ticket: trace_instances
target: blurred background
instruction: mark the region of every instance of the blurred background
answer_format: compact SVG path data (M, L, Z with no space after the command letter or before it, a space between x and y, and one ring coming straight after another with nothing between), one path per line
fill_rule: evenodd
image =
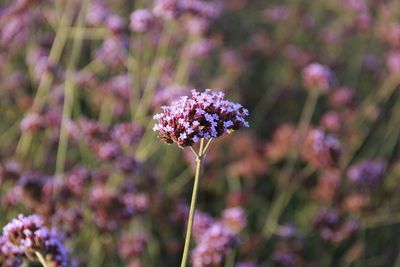
M250 128L226 135L214 141L205 159L199 191L190 266L255 267L400 266L400 163L399 159L400 109L400 2L395 0L216 0L212 1L192 0L53 0L0 0L0 223L2 227L18 214L39 214L50 227L58 230L70 252L71 266L127 266L131 267L178 266L181 257L192 188L195 162L190 150L161 142L153 130L155 113L195 87L199 91L209 88L225 92L227 99L240 103L250 111ZM6 266L7 253L0 249L0 266ZM25 266L41 266L33 261Z

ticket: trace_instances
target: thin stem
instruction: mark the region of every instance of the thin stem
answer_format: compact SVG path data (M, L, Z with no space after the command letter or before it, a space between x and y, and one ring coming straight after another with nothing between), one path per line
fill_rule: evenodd
M73 80L73 70L77 64L79 60L79 56L82 50L83 38L84 30L83 32L82 28L84 21L84 16L86 12L87 7L91 0L84 0L78 16L77 23L78 36L73 42L71 55L68 63L66 75L66 79L64 91L64 101L60 134L59 142L57 151L56 162L56 173L59 174L64 171L68 145L68 135L66 127L67 122L70 120L72 113L74 101L75 88L75 84Z
M62 53L68 38L69 32L67 28L66 28L70 22L70 17L69 13L71 6L72 1L71 1L66 5L65 10L61 18L57 31L49 56L49 61L54 64L57 64L60 60ZM31 106L30 111L40 111L45 101L46 94L50 87L53 81L54 76L47 72L40 78L39 84L34 100L32 107ZM32 134L28 132L24 132L20 137L16 150L18 155L25 157L28 152L32 139Z
M198 153L192 148L194 147L190 147L191 150L196 157L196 160L199 156Z
M42 267L48 267L48 266L46 262L44 257L40 252L36 251L35 254L38 258L39 262L44 266Z
M225 267L234 267L235 262L236 250L232 251L227 257L225 263Z
M192 60L186 50L187 50L186 47L188 47L198 39L199 39L199 36L194 35L190 35L185 42L185 43L181 49L179 58L175 72L175 78L174 80L176 84L181 85L185 85L187 81L188 77L188 75L190 72L190 64Z
M213 140L213 138L210 138L207 143L202 153L202 155L205 155L209 148Z
M197 194L200 175L202 161L203 157L204 139L203 137L200 142L200 146L198 154L202 156L197 157L196 160L196 168L194 184L193 189L191 202L189 216L187 229L184 248L183 254L182 256L181 267L185 267L186 265L187 260L189 252L190 242L193 223L196 203Z
M371 133L372 130L376 128L376 123L378 123L378 120L373 120L371 126L364 130L361 128L367 126L366 110L368 106L375 104L381 104L381 102L386 103L390 97L394 94L398 84L399 83L396 77L391 76L386 80L376 94L369 95L361 104L360 113L357 121L353 124L352 129L357 130L363 132L362 135L352 147L350 147L346 157L343 157L341 164L341 169L344 170L351 164L355 157L362 148L366 140Z
M300 184L299 180L293 181L290 185L290 178L294 170L299 154L299 148L300 142L296 142L294 149L290 153L287 165L283 173L283 177L282 177L284 185L282 186L283 192L273 202L263 228L262 232L265 238L268 239L274 233L276 228L278 225L279 218L282 213ZM310 124L319 96L318 90L311 90L308 95L301 116L300 120L297 127L300 141L304 138Z
M106 98L103 102L100 109L100 112L98 120L100 122L107 126L109 126L111 123L113 118L112 107L112 101L108 98Z
M159 41L150 71L149 75L148 75L142 98L138 102L134 116L135 120L143 119L146 113L150 103L152 97L157 86L158 81L162 71L162 65L159 60L164 59L167 54L168 50L169 43L171 38L171 30L170 25L166 25L159 40Z

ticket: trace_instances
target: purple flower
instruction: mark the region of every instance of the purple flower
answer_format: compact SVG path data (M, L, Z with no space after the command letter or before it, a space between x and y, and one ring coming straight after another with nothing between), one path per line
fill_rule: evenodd
M35 258L35 252L39 252L45 257L47 261L51 262L52 266L63 267L70 266L70 261L68 255L69 252L63 244L57 232L49 230L44 224L43 220L39 216L35 215L28 216L26 217L21 214L16 218L14 219L3 228L3 234L1 238L0 244L2 243L1 249L2 253L9 255L11 260L16 260L11 255L23 257L24 255L30 259Z
M186 48L189 55L194 58L198 59L199 58L203 58L207 57L210 53L213 47L213 43L209 40L207 39L204 39L192 44Z
M182 1L181 0L180 5L184 12L201 17L212 19L218 17L221 11L221 7L215 3L196 0L192 0L190 1Z
M111 139L119 144L119 145L124 146L133 146L139 143L143 135L144 131L143 127L135 123L120 123L115 125L112 129L111 134Z
M277 23L287 21L290 16L289 11L287 7L283 5L278 5L267 8L263 13L265 18L268 21L273 23Z
M104 22L110 14L108 10L103 4L102 2L98 1L94 1L89 5L86 17L86 23L90 26L97 26Z
M131 95L131 90L133 82L131 75L127 74L120 74L111 78L102 84L101 88L108 94L110 94L114 96L119 99L126 101L130 99Z
M393 51L389 53L388 54L386 58L387 67L391 74L399 75L400 73L400 51Z
M207 230L215 221L211 216L205 213L198 211L197 210L194 217L193 228L193 234L196 240L199 241L200 239Z
M21 266L23 262L22 255L23 257L23 250L9 242L4 236L0 236L0 263L5 265L3 266L8 267L10 267Z
M222 225L221 223L217 222L210 226L204 233L201 237L196 247L192 253L192 267L215 266L220 266L223 260L224 256L230 253L233 247L237 244L237 240L235 234L227 228Z
M123 236L122 237L118 244L118 252L120 256L124 259L128 259L135 258L139 257L145 250L147 246L148 240L148 238L145 233L139 232L133 235Z
M341 214L338 210L333 209L329 209L323 208L318 211L315 216L313 220L313 225L314 229L320 236L324 240L334 243L339 243L353 235L357 231L359 227L359 223L355 220L350 218L346 218L345 214Z
M106 38L100 47L96 50L94 54L95 58L99 60L105 64L109 65L112 67L118 67L123 65L125 60L127 56L127 47L128 43L125 37L126 36L112 35Z
M21 131L26 132L30 132L32 133L37 131L43 124L43 120L39 114L35 113L28 113L23 119L20 124L20 127Z
M313 88L321 91L324 92L328 91L333 85L335 80L332 72L329 68L328 66L319 64L320 63L312 63L307 66L304 69L302 73L303 81L304 85L308 88Z
M365 160L361 162L353 165L348 170L347 174L351 182L358 185L366 187L374 187L378 185L381 181L381 179L385 171L386 167L384 162L380 160Z
M246 214L243 208L239 207L235 207L224 210L222 216L222 222L225 226L231 230L236 233L240 232L246 225L247 221L246 216Z
M155 22L155 18L153 14L150 10L144 9L138 9L133 12L130 16L130 29L135 32L145 32L149 31L154 24Z
M272 256L273 261L279 266L286 267L293 267L297 266L296 263L296 256L293 251L286 249L282 249L274 252Z
M192 90L192 97L183 96L179 100L174 102L169 106L163 106L163 113L156 114L154 117L158 122L153 129L159 133L160 139L167 143L175 143L181 147L190 146L197 142L199 138L209 139L218 137L227 132L245 127L249 127L248 123L245 119L249 114L247 109L238 104L225 100L223 92L215 92L209 89L202 93Z
M169 20L177 18L181 13L181 8L178 0L156 0L153 9L154 14L158 17L160 17L164 19Z
M106 25L109 30L113 33L115 33L117 34L123 30L125 25L123 18L119 17L121 16L113 15L111 15L107 17L106 21Z
M215 3L208 2L204 1L194 0L189 1L181 0L156 0L154 6L153 11L155 15L164 19L168 20L177 18L183 14L188 14L209 19L215 19L221 12L221 6Z
M302 144L301 150L301 154L304 159L311 165L320 168L333 167L337 165L342 151L342 146L338 139L334 135L328 134L322 129L317 128L315 129L310 129L307 134Z

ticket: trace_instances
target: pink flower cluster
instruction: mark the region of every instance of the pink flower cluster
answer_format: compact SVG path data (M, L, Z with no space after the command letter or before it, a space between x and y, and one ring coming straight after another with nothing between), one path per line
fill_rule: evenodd
M30 259L35 259L35 251L42 254L52 266L58 267L71 266L67 248L63 244L58 233L45 227L43 221L39 216L35 215L28 216L26 217L21 214L16 218L15 218L3 228L3 234L0 238L0 259L5 258L6 264L11 264L5 266L20 266L22 263L21 259L25 256Z
M242 207L237 206L224 210L220 219L216 220L207 214L200 212L196 212L194 222L194 234L196 241L196 246L192 253L192 267L220 266L224 257L230 253L239 243L239 233L243 230L247 223L246 214Z
M328 66L317 63L312 63L310 64L304 68L302 74L303 82L306 87L311 89L314 88L321 91L322 92L326 92L330 90L335 82L335 78L333 74L333 73Z
M250 127L245 118L249 115L248 109L243 108L240 104L231 102L224 99L224 93L220 92L215 92L209 89L205 90L202 94L193 89L191 97L183 96L179 100L174 102L169 106L162 106L163 113L156 114L153 118L159 122L154 126L153 130L158 131L160 139L167 143L175 143L181 147L191 146L202 138L206 139L216 138L227 132L245 127Z
M170 19L174 19L184 14L190 14L201 17L208 18L214 18L218 16L220 12L220 6L213 2L206 2L195 0L188 1L182 0L157 0L154 5L153 12L156 16L169 20Z

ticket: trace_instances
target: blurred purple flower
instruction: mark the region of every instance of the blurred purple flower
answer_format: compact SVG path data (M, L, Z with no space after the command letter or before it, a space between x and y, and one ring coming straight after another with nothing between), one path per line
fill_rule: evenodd
M223 211L221 220L223 225L235 233L238 233L246 226L247 222L246 214L243 208L239 207L235 207L227 209Z
M43 126L43 119L39 114L35 113L28 113L23 119L20 124L20 128L22 132L28 132L33 133L35 132Z
M226 255L232 251L232 248L236 246L237 242L236 236L228 229L221 224L217 222L210 226L208 230L204 232L192 253L191 260L192 258L192 266L195 267L214 266L218 266L222 263L223 259Z
M42 219L36 215L26 216L20 215L14 219L3 228L3 237L6 241L5 247L22 255L23 254L30 259L36 258L35 252L41 253L47 260L53 264L52 266L61 267L69 267L70 265L69 253L65 246L63 245L58 233L50 230L44 226Z
M388 53L386 59L387 67L390 73L397 76L400 76L400 51L392 51Z
M176 19L182 12L181 7L179 4L179 0L156 0L154 4L153 11L153 13L157 16L167 20Z
M323 92L326 92L331 89L335 81L334 75L328 66L319 64L320 63L311 63L303 69L302 75L304 86L310 89L314 89L319 90Z
M135 32L146 32L150 30L155 23L155 18L153 14L150 10L146 9L138 9L133 12L130 16L130 29Z
M363 187L372 188L376 186L380 183L386 169L386 164L381 160L365 160L351 166L348 170L347 174L351 182Z
M215 221L211 216L205 213L198 211L195 212L195 213L193 225L193 235L196 240L199 241L206 231Z
M105 22L110 13L108 9L105 6L102 1L100 1L96 0L91 2L86 13L86 23L90 26L98 26L102 23Z

